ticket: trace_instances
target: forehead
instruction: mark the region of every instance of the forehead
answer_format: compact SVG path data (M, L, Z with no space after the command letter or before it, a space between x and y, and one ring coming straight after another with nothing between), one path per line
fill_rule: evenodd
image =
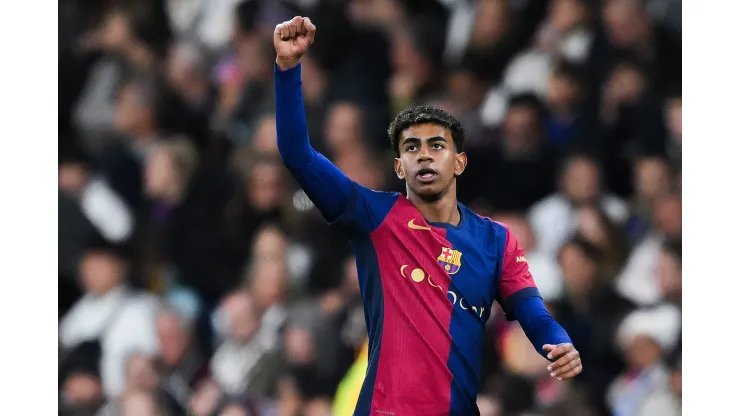
M421 123L419 124L413 125L405 129L401 133L401 142L410 138L425 139L435 137L442 137L451 142L452 140L452 136L450 130L438 124L432 123Z
M567 173L572 174L578 173L579 175L583 170L587 170L591 173L598 173L600 167L595 161L587 158L575 158L568 163L566 171Z

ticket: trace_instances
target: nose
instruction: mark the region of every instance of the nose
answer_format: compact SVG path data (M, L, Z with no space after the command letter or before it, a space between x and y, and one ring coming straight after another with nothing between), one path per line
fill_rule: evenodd
M428 161L432 160L431 152L427 146L422 146L418 154L418 162Z

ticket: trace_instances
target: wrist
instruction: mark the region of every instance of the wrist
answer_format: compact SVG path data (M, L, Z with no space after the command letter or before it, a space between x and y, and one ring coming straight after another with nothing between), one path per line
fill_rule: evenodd
M300 59L289 58L285 58L277 57L275 61L275 63L279 70L284 71L286 71L296 67L300 63Z

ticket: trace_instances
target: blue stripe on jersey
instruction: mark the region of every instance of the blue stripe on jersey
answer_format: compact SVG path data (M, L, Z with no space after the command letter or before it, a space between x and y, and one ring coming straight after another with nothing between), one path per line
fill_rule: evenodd
M368 360L368 367L355 410L353 416L370 416L371 407L380 354L384 319L383 314L384 301L383 296L383 290L377 253L369 235L365 234L359 234L351 241L357 262L358 278L365 309L365 319L369 337Z
M504 308L504 302L501 294L499 290L499 284L503 271L503 267L505 260L505 253L507 241L507 229L499 224L494 223L494 233L496 245L498 252L498 257L499 261L497 262L496 271L494 277L494 286L496 290L495 300ZM507 314L506 319L511 320L513 319ZM505 308L505 313L507 312Z
M478 328L470 327L471 324L476 324L476 320L464 319L464 315L471 310L464 310L458 307L453 307L449 328L449 332L452 339L451 351L448 360L447 365L453 376L450 395L450 416L477 416L479 413L475 399L480 388L480 372L482 356L481 348L483 339L483 331ZM457 247L461 244L456 238L458 234L448 229L446 237L453 247ZM463 377L467 374L475 374L475 378ZM454 279L450 286L454 286Z

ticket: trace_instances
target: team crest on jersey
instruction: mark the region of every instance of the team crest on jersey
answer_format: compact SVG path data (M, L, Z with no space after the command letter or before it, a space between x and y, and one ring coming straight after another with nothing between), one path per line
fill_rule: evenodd
M457 273L461 266L461 258L462 254L461 252L448 247L443 247L441 253L437 259L439 264L444 268L447 273L451 275Z

